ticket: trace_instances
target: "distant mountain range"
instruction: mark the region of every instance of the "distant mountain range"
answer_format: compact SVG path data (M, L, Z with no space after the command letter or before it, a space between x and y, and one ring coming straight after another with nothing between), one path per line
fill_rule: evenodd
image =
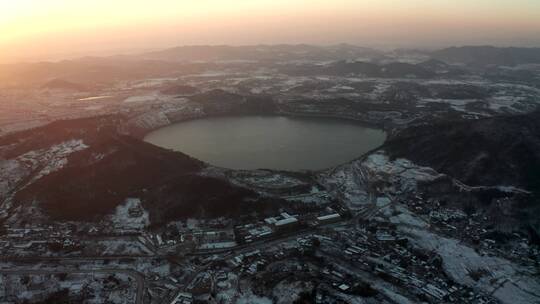
M383 56L383 52L373 49L346 44L342 44L331 46L317 46L302 44L297 45L265 45L243 46L183 46L142 54L134 57L149 60L182 61L220 61L253 60L259 61L272 60L335 60L338 58L343 59L356 59L360 57L370 58Z
M285 68L285 72L292 75L334 75L339 76L355 74L356 75L362 75L368 77L391 78L413 77L414 78L429 78L435 76L436 72L426 68L419 64L418 65L406 63L396 62L385 64L381 64L359 61L338 61L330 64L321 66L313 65L291 66Z
M277 66L289 73L322 73L328 75L362 74L369 77L396 78L405 77L428 78L435 75L461 75L464 70L455 64L467 67L483 68L491 66L514 66L522 64L540 64L540 48L501 48L489 46L474 46L454 47L433 51L403 50L388 52L346 44L330 46L301 45L219 46L183 46L135 55L122 55L106 57L88 57L57 62L43 62L0 65L0 83L25 84L36 84L50 88L60 87L78 89L65 82L78 83L90 88L94 84L121 80L178 75L182 73L196 73L214 69L225 63L242 64L248 62L255 62L262 67L266 64ZM409 57L415 61L408 61Z
M512 47L504 48L489 46L466 46L462 47L453 47L435 51L430 54L434 59L438 59L448 63L458 63L478 65L505 65L512 66L522 64L540 64L540 48L522 48Z
M269 60L336 60L381 59L387 54L383 51L346 44L342 44L331 46L317 46L300 44L302 45L270 45L248 46L185 46L147 53L135 56L144 59L174 61L201 61L254 60L260 61ZM511 47L505 48L489 46L465 46L461 47L452 47L430 52L422 52L433 59L439 60L448 63L457 63L481 65L514 65L532 63L540 63L540 48L527 48ZM402 49L401 53L407 52Z

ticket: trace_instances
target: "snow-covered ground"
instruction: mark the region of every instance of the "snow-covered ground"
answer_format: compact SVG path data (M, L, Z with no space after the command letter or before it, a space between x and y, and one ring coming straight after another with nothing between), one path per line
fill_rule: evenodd
M153 94L141 95L131 96L127 98L122 102L126 103L142 103L156 101L160 99L160 95L157 93L151 93Z
M111 239L107 240L93 240L88 243L88 251L83 252L90 255L94 254L105 255L105 256L110 255L120 256L121 255L139 255L152 254L152 252L145 247L142 243L136 240L126 239Z
M19 303L19 301L31 303L45 300L50 296L56 292L67 290L71 297L83 296L84 302L89 304L108 303L134 303L136 295L136 284L133 284L133 279L125 274L117 273L59 273L61 274L0 275L0 282L6 288L0 288L0 298L8 303ZM10 302L14 300L18 302Z
M338 167L321 175L320 178L321 183L331 190L345 201L351 209L355 210L363 208L374 203L373 199L368 193L368 184L372 184L381 181L386 182L388 188L396 192L410 192L416 190L419 182L432 181L445 176L430 168L418 166L405 159L390 160L384 151L378 151L366 157Z
M73 139L47 148L28 152L13 159L0 160L0 197L4 199L8 192L13 190L17 186L24 186L19 184L25 178L37 170L29 183L37 180L51 173L59 170L68 164L68 155L85 149L89 147L80 139Z
M10 191L26 176L30 174L30 168L23 163L14 159L12 160L0 160L0 197L4 197Z
M63 167L68 163L67 157L72 153L86 149L88 146L82 142L84 141L80 140L72 140L64 142L60 144L54 145L48 149L29 152L21 156L21 161L25 162L27 160L31 162L36 159L39 159L42 164L44 163L46 164L33 179L36 180L51 173L59 170Z
M433 181L444 176L431 168L419 166L406 159L402 159L402 158L391 161L383 151L379 151L368 156L364 162L362 162L362 166L366 169L369 180L386 180L391 183L395 190L401 192L408 192L416 190L419 182Z
M165 126L170 124L170 122L166 115L161 111L152 111L154 112L149 112L141 115L134 118L131 122L138 127L145 129L150 129L148 130L154 129Z
M115 213L111 216L111 220L116 229L129 230L139 230L147 227L150 223L148 210L147 212L143 207L141 201L137 198L127 198L124 203L116 207Z
M342 198L351 210L357 210L365 207L371 203L370 197L367 191L366 184L367 180L362 171L362 165L361 161L354 161L348 164L340 166L322 175L320 178L321 183L335 195Z
M371 203L365 199L365 204L378 207L378 214L376 220L390 222L396 225L399 232L408 238L413 246L426 250L435 252L442 257L444 270L453 280L492 295L503 303L540 303L540 281L534 269L528 269L501 257L482 255L467 245L462 243L458 240L439 235L431 229L429 222L420 216L409 210L406 206L386 198L378 198ZM414 193L420 181L431 181L444 176L433 169L416 165L410 161L403 159L390 160L382 151L378 151L365 158L340 167L329 173L321 179L327 184L334 187L336 193L340 194L351 207L357 206L358 193L363 198L367 198L368 188L370 184L386 181L385 190L394 193ZM476 281L472 277L471 273L485 273L482 277Z
M450 105L451 108L457 111L469 113L470 112L466 108L467 105L471 103L477 102L480 100L474 99L451 99L431 98L425 98L418 101L418 106L423 106L428 103L442 103Z
M266 297L260 297L253 294L254 293L248 292L250 293L245 293L240 295L236 302L236 304L273 304L272 300Z
M282 304L293 303L299 297L302 292L310 292L313 288L312 284L306 282L300 281L289 282L285 280L278 283L274 288L272 292L273 298L277 299L276 304Z
M441 256L443 261L443 268L448 275L457 282L483 291L492 295L503 303L540 303L540 281L534 269L528 269L502 258L493 256L481 255L471 248L457 240L440 236L422 227L427 225L410 213L404 213L403 219L395 219L390 221L398 224L398 230L408 236L410 242L416 247L435 252ZM486 272L477 282L471 277L471 273Z
M237 243L233 241L228 241L230 242L224 242L206 243L199 246L199 249L223 249L235 247L237 244Z

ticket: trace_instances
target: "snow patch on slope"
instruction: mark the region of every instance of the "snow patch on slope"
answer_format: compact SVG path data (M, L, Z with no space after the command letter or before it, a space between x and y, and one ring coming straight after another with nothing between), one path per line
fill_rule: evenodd
M74 139L57 144L45 149L41 149L28 152L13 159L4 160L0 160L0 197L6 196L9 192L14 190L18 186L25 186L20 184L24 179L30 176L34 171L35 174L28 184L33 182L49 174L59 170L66 166L68 162L68 156L73 153L89 147L80 139Z
M30 169L22 163L16 160L0 160L0 197L4 197L9 192L16 187L17 184L26 176L30 174Z
M119 229L134 230L146 228L150 223L148 210L147 212L143 207L141 201L137 198L129 198L121 205L117 206L115 212L112 216L111 220L115 227Z
M84 141L80 140L72 140L64 142L60 144L55 145L44 151L43 150L33 151L29 152L21 157L29 157L32 159L37 159L41 158L42 162L45 162L46 164L39 172L34 178L34 180L40 179L42 177L59 170L69 163L67 157L72 153L86 149L88 146L82 142Z
M321 176L321 183L335 192L347 203L350 208L354 210L362 208L373 203L370 199L367 190L367 185L381 181L385 182L394 192L408 192L416 190L419 182L433 181L444 176L431 168L418 166L406 159L398 159L391 161L384 151L378 151L362 159L357 160L345 165L340 166Z
M426 230L404 227L400 227L400 230L408 235L412 244L421 248L434 251L442 257L443 261L443 267L446 273L457 282L491 293L499 300L503 303L537 303L540 299L540 280L534 278L534 274L527 270L505 259L493 256L481 256L473 249L461 243L457 240L444 237L437 235ZM485 270L488 274L477 281L472 279L470 273Z

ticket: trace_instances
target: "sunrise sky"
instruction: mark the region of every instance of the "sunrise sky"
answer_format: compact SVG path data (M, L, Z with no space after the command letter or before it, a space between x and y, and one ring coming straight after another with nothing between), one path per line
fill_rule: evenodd
M363 0L140 0L0 0L0 61L58 59L69 56L108 54L154 49L182 45L209 44L228 44L233 45L287 43L331 44L345 42L364 46L387 47L438 47L451 45L480 44L527 46L540 46L540 0L534 0Z

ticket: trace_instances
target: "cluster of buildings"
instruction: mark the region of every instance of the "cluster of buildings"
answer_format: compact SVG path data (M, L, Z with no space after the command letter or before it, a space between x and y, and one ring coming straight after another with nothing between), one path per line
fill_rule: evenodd
M436 200L426 201L418 196L413 199L407 200L404 203L418 214L428 218L432 227L436 228L438 232L453 238L457 237L462 241L473 247L480 252L490 253L497 252L497 254L524 265L534 265L540 261L540 252L537 246L530 246L530 239L525 235L513 232L514 228L506 229L508 222L504 219L498 220L489 218L485 213L472 210L467 214L459 208L448 206L443 202Z
M273 236L276 234L289 231L299 227L301 223L299 220L297 215L291 215L286 212L282 212L280 215L266 218L262 221L255 223L250 223L242 225L236 225L235 230L236 238L239 243L246 244Z
M335 223L340 221L344 218L341 214L332 209L330 209L316 214L292 215L286 212L283 212L276 216L266 218L262 221L255 223L251 223L235 226L235 232L237 241L242 244L248 244L255 241L285 234L291 232L300 230L304 228L315 228L321 225L325 225Z
M403 286L420 299L431 302L442 302L459 303L463 298L475 303L490 303L489 297L473 292L471 288L457 284L451 279L447 277L442 269L442 258L434 252L422 251L414 248L408 244L407 238L401 236L392 225L386 222L376 222L372 221L356 229L340 231L336 236L341 241L337 243L331 239L322 241L330 248L325 250L337 259L344 257L350 264L355 266L358 270L373 273L383 280L388 281L398 286Z

